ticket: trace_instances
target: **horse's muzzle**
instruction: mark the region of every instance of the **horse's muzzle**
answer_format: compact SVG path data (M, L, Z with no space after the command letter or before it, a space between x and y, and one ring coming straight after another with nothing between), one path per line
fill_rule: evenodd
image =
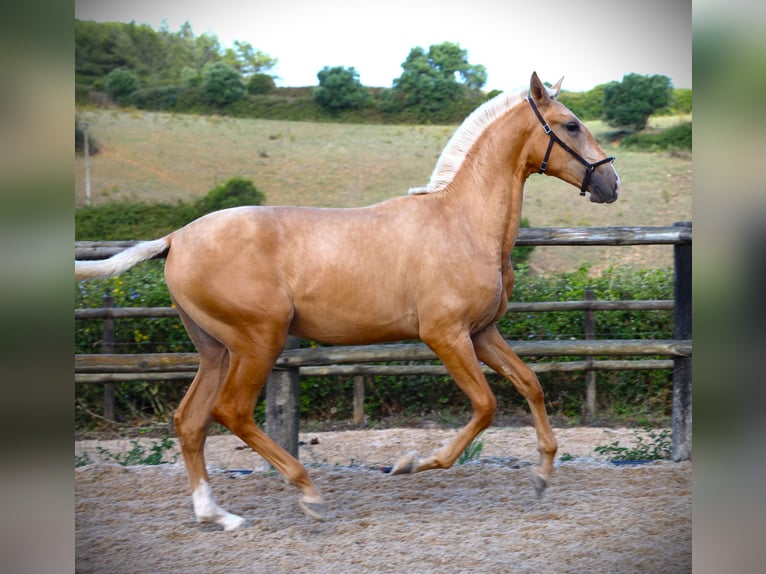
M612 203L618 199L621 188L619 176L611 165L605 165L603 169L596 169L591 176L591 180L586 191L590 192L590 201L596 203Z

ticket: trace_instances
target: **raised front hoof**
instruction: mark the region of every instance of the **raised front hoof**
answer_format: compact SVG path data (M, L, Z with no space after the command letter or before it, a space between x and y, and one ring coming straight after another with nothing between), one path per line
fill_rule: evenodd
M390 474L394 475L401 474L409 474L417 472L419 457L416 451L411 451L399 459L392 469Z
M538 500L542 498L549 484L537 471L533 471L530 475L530 479L535 489Z
M322 501L309 502L300 499L299 504L305 515L313 519L320 521L324 521L326 516L327 504Z

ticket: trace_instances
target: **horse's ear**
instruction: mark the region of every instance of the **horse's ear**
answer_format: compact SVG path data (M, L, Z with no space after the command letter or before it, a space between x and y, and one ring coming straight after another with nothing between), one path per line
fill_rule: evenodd
M554 99L557 99L561 89L561 86L564 78L562 75L562 78L548 90L549 95Z
M536 72L533 72L530 82L530 88L529 93L532 98L538 107L542 108L548 105L552 98L550 96L547 89L540 80Z

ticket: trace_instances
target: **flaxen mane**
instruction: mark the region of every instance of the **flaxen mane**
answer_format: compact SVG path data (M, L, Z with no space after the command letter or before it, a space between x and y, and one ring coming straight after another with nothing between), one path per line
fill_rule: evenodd
M458 172L467 154L473 145L485 130L496 120L525 99L527 95L526 91L513 94L502 93L484 103L469 115L451 137L441 154L437 162L429 181L426 186L410 188L408 193L412 195L439 192L447 186Z

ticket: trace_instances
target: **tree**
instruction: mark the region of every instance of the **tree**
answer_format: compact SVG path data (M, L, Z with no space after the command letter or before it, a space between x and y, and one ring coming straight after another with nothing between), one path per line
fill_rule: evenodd
M431 46L427 52L421 47L413 48L401 66L403 71L400 77L396 79L388 98L387 106L390 111L412 110L422 120L438 121L442 120L453 121L455 114L460 115L464 108L472 109L476 102L472 101L466 105L466 100L475 95L486 82L487 77L486 68L481 65L473 65L468 62L467 51L450 41Z
M317 104L333 112L337 112L344 109L358 109L368 104L371 98L370 92L360 83L359 76L354 68L332 67L325 66L317 75L320 84L314 91L314 98Z
M247 93L246 87L239 73L229 65L219 61L208 66L203 73L203 90L208 100L212 103L220 106L224 106L232 103L244 97Z
M107 92L115 101L122 102L138 88L138 81L132 73L122 68L118 68L111 71L107 76L107 81L106 86Z
M636 131L640 131L645 128L651 114L668 106L672 100L672 83L668 77L661 75L644 76L639 74L632 73L624 76L622 82L612 82L604 86L604 118L610 126Z
M223 57L223 61L231 66L239 72L244 78L248 78L265 70L271 69L277 64L277 60L260 51L254 49L252 45L248 43L234 40L234 49L227 49Z

